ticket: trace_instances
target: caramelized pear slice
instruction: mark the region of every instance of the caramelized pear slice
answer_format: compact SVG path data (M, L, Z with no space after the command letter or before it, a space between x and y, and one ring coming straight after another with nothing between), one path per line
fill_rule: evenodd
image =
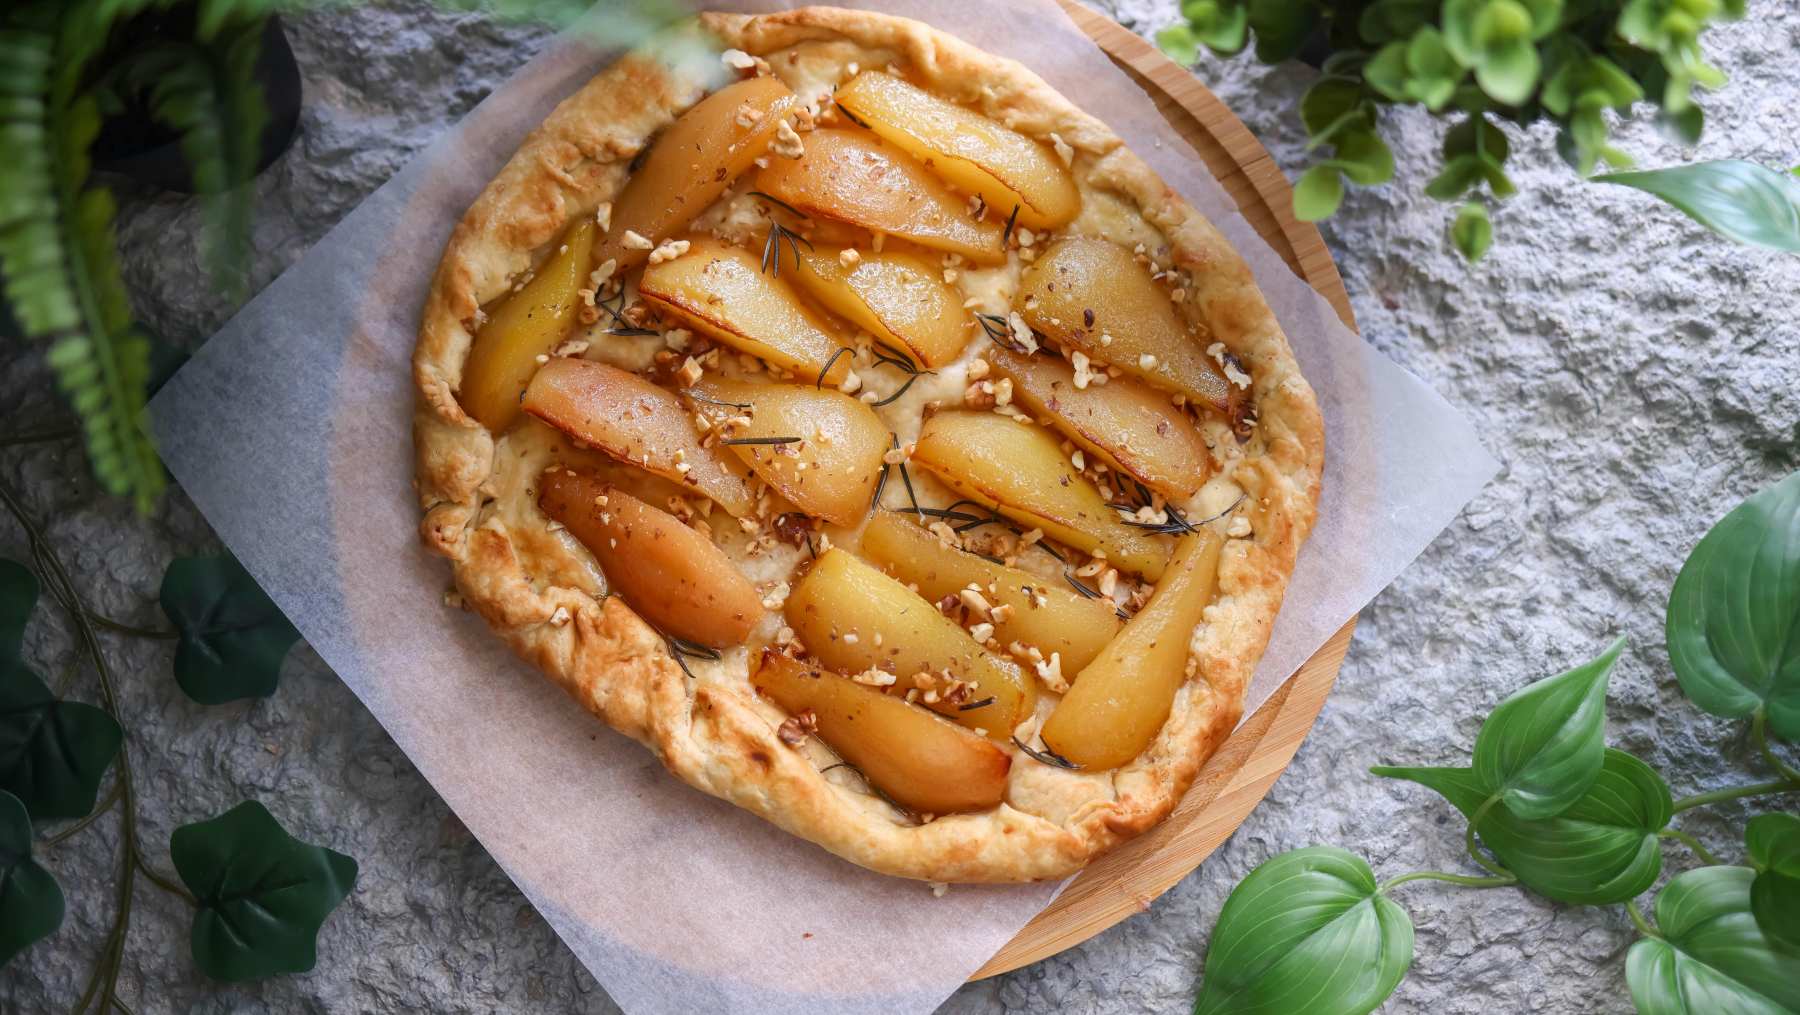
M914 679L922 673L932 675L940 694L950 689L942 674L975 686L964 696L924 703L961 724L1004 739L1031 712L1035 704L1036 684L1010 660L990 655L961 627L909 588L837 546L823 553L792 590L784 605L784 615L810 654L829 667L854 675L878 669L894 679L893 687L901 693L920 684Z
M748 424L730 428L727 440L761 442L726 444L758 477L804 512L839 525L852 525L867 512L890 442L890 432L871 408L850 395L809 385L764 384L706 378L691 390L709 400L751 405ZM717 416L717 406L701 401L698 409ZM792 437L798 441L769 443Z
M645 620L669 636L715 647L743 644L763 614L759 594L722 551L707 538L670 515L592 476L554 467L540 479L539 506L593 553L611 588Z
M698 101L657 136L643 160L614 202L609 230L600 244L594 263L615 260L618 276L644 262L650 250L626 245L626 232L633 232L654 244L676 235L713 202L767 150L779 126L797 103L797 98L777 77L761 76L735 82Z
M736 517L751 514L755 498L746 479L718 449L702 447L692 419L677 396L637 375L600 362L571 358L556 358L541 367L525 393L523 408L528 412L579 441L590 444L623 461L697 491L714 500Z
M1005 260L1001 225L969 217L964 201L914 158L868 133L824 128L804 135L804 153L799 159L773 158L757 177L757 188L809 216L846 222L875 231L899 236L923 246L956 253L982 264L996 264Z
M492 432L501 432L518 416L520 396L539 367L539 356L550 354L569 333L576 320L580 289L586 287L595 235L595 223L584 219L566 230L559 247L524 286L490 309L488 320L477 333L463 369L458 396L465 411Z
M1093 662L1081 671L1040 731L1045 744L1061 756L1087 769L1108 769L1127 763L1145 749L1167 720L1176 692L1185 680L1191 638L1214 594L1223 539L1208 526L1183 537L1163 580L1148 603Z
M1051 426L1122 473L1175 500L1190 498L1205 482L1212 469L1212 457L1201 435L1167 395L1124 377L1078 389L1071 366L1059 358L1046 355L1022 355L996 345L986 356L995 374L1012 380L1013 401L1035 416L1048 419Z
M1248 393L1232 384L1192 336L1173 305L1169 292L1157 284L1130 251L1101 238L1073 236L1057 240L1034 262L1026 267L1014 303L1028 325L1066 348L1076 350L1160 388L1181 393L1189 400L1236 422L1243 413Z
M935 815L984 810L998 805L1004 796L1011 757L990 741L919 708L828 671L765 649L750 680L760 692L792 715L811 711L817 735L876 788L903 807Z
M1154 581L1162 574L1167 555L1160 543L1151 535L1125 524L1089 480L1074 469L1051 434L1039 427L993 413L946 410L931 417L923 424L912 460L924 466L959 494L995 509L1027 527L1039 527L1052 538L1090 553L1102 550L1112 564Z
M1016 641L1038 648L1045 658L1058 653L1063 671L1072 674L1088 664L1118 631L1120 622L1111 601L1085 598L1056 582L949 546L914 522L894 512L878 511L863 532L859 552L902 582L916 586L920 595L935 602L976 584L989 604L1009 607L1010 615L994 622L994 637L1004 645Z
M824 383L835 387L850 369L850 357L837 355L844 345L831 327L788 286L786 279L762 273L758 256L708 237L693 237L687 254L646 268L639 282L639 295L651 305L671 313L730 346L760 358L807 381L816 381L829 364Z
M794 274L803 289L829 309L872 334L882 342L928 368L940 366L957 358L971 337L970 318L957 289L942 281L942 270L934 261L906 251L860 252L854 262L846 267L840 248L822 247L803 255L805 269Z
M981 195L989 207L1003 215L1018 206L1017 223L1035 229L1055 229L1070 222L1080 210L1080 196L1072 176L1049 147L966 108L947 102L893 75L873 70L862 72L836 91L837 103L879 135L917 157L956 188Z

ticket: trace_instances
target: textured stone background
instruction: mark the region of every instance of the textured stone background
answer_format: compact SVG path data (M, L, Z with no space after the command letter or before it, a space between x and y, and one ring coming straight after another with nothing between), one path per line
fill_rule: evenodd
M1687 549L1728 506L1800 465L1800 259L1730 246L1636 192L1579 183L1553 155L1547 131L1514 141L1520 195L1497 211L1498 244L1480 269L1467 270L1441 240L1449 212L1420 194L1439 136L1427 117L1399 114L1386 122L1402 165L1393 185L1355 193L1324 232L1343 271L1365 336L1469 413L1506 470L1447 533L1365 613L1346 666L1315 731L1265 802L1207 866L1142 915L1059 957L961 991L946 1012L1186 1012L1211 927L1228 889L1254 864L1284 849L1326 841L1357 848L1384 876L1419 868L1462 869L1449 809L1421 791L1364 774L1376 762L1456 763L1471 745L1479 714L1513 688L1593 654L1617 631L1633 639L1612 686L1612 740L1659 765L1679 793L1740 779L1755 766L1740 729L1699 716L1680 699L1661 648L1661 604ZM139 889L123 992L136 1011L617 1011L355 699L308 650L295 651L274 699L212 709L191 705L170 680L167 644L115 638L147 841L159 861L172 826L215 814L247 795L266 801L295 833L359 857L363 872L356 893L325 925L315 972L237 988L204 981L186 958L186 908L152 888ZM296 147L260 179L253 280L266 285L362 198L536 49L540 33L430 12L416 0L294 20L289 31L306 77L307 103ZM1626 1012L1621 957L1632 936L1622 910L1565 909L1507 890L1475 894L1422 883L1402 892L1418 927L1417 959L1390 1012ZM168 558L214 548L208 528L177 491L149 523L94 495L78 451L54 446L0 451L6 481L22 487L98 607L125 621L162 624L153 601ZM1697 152L1667 144L1647 125L1627 129L1625 146L1650 165L1733 156L1790 166L1800 132L1800 9L1779 0L1757 0L1748 21L1711 34L1708 48L1733 81L1706 102L1710 128ZM191 201L127 193L120 240L140 315L171 341L196 346L233 311L200 272ZM0 1010L62 1010L77 996L109 915L115 830L96 826L47 855L71 902L64 929L0 972ZM1292 109L1311 72L1242 60L1205 62L1198 71L1293 173L1306 162ZM6 432L56 415L37 353L0 348L0 418ZM28 649L51 676L73 658L66 632L42 609ZM1173 0L1119 0L1098 5L1146 35L1173 18ZM1728 808L1684 824L1730 856L1741 815ZM0 523L0 555L25 557L22 535Z

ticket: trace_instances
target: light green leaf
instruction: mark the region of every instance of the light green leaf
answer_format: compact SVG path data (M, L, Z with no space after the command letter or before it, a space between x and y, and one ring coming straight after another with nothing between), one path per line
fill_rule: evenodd
M31 858L33 827L24 804L12 794L0 791L0 967L25 948L58 929L64 916L65 904L63 893L52 875Z
M1537 84L1540 70L1540 59L1535 47L1528 41L1522 39L1485 52L1475 66L1476 80L1486 92L1496 100L1507 105L1522 105L1529 99Z
M1641 1015L1793 1015L1800 1012L1800 976L1794 975L1794 959L1777 951L1763 935L1750 911L1750 890L1755 872L1742 867L1705 867L1679 874L1660 892L1654 908L1658 937L1638 940L1627 953L1626 976L1632 998Z
M1173 60L1183 66L1191 66L1198 61L1199 42L1187 24L1174 24L1157 33L1156 41L1161 50Z
M1404 41L1394 41L1383 46L1363 67L1364 79L1382 95L1396 102L1405 102L1411 97L1408 89L1409 77L1406 61L1407 48Z
M1484 256L1492 242L1492 225L1486 207L1478 202L1470 202L1462 206L1451 226L1451 240L1467 262L1473 264Z
M1800 179L1744 160L1723 160L1645 171L1611 174L1595 177L1597 181L1635 187L1663 200L1710 229L1733 241L1800 253Z
M1337 169L1324 165L1314 165L1304 172L1295 186L1293 204L1296 217L1303 221L1314 222L1322 220L1333 214L1341 203L1344 191L1342 179Z
M1746 844L1751 863L1758 870L1751 889L1751 906L1754 917L1765 936L1787 950L1800 953L1800 817L1783 813L1772 813L1755 817L1746 827Z
M1331 161L1352 181L1361 185L1377 185L1391 180L1394 173L1394 161L1392 153L1383 140L1371 130L1344 131L1336 140L1334 155Z
M234 557L180 558L169 565L161 590L161 606L181 635L175 661L175 675L180 686L195 702L216 704L248 697L266 697L276 690L281 664L299 633Z
M1326 1015L1363 1015L1383 1003L1404 977L1412 959L1413 929L1406 912L1380 892L1371 870L1361 858L1335 847L1309 847L1278 855L1256 868L1233 890L1222 911L1209 949L1194 1015L1230 1015L1273 1012Z
M1449 160L1439 174L1426 184L1425 193L1436 200L1449 201L1459 198L1482 177L1481 161L1475 155L1462 155Z
M1519 818L1540 819L1558 815L1586 793L1601 770L1604 755L1605 697L1607 681L1626 643L1623 637L1616 639L1599 657L1563 673L1534 683L1506 698L1485 720L1474 745L1473 766L1479 778L1499 796L1504 806Z

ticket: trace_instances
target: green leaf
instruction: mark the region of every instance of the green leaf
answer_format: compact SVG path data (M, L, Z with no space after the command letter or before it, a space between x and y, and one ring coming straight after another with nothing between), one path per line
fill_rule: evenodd
M1267 1012L1363 1015L1380 1005L1403 980L1412 958L1413 928L1406 912L1380 892L1371 870L1361 858L1336 847L1309 847L1278 855L1256 868L1232 891L1223 908L1209 948L1195 1015Z
M1507 105L1522 105L1529 99L1537 85L1540 71L1540 59L1535 46L1528 41L1522 39L1487 51L1475 65L1476 80L1485 91L1496 100Z
M1303 221L1314 222L1329 217L1340 205L1344 191L1342 179L1337 169L1324 165L1315 165L1306 170L1296 184L1294 190L1293 205L1296 217Z
M1726 718L1740 718L1763 708L1771 730L1786 739L1800 739L1800 475L1799 471L1744 501L1711 528L1689 555L1670 593L1665 629L1672 664L1683 692L1703 711Z
M1196 63L1199 55L1199 42L1187 24L1180 23L1170 26L1158 32L1155 38L1160 49L1175 62L1185 67Z
M1383 46L1363 67L1364 79L1383 96L1395 102L1406 102L1412 97L1409 90L1409 76L1406 60L1407 47L1403 41L1394 41Z
M1607 682L1626 641L1620 636L1596 659L1555 676L1535 682L1506 698L1483 723L1474 745L1473 766L1479 778L1499 796L1503 805L1517 817L1540 820L1561 813L1588 791L1601 768L1604 755L1605 695Z
M1436 200L1449 201L1458 199L1483 177L1481 160L1473 155L1464 155L1450 159L1440 173L1426 184L1425 193Z
M1800 817L1782 813L1771 813L1755 817L1746 827L1746 845L1751 862L1757 871L1751 890L1751 909L1758 925L1766 937L1787 950L1800 952Z
M1467 117L1446 131L1442 154L1448 159L1460 155L1487 155L1499 163L1503 163L1510 157L1510 144L1504 132L1482 113Z
M1617 173L1594 177L1597 181L1634 187L1660 198L1708 228L1733 241L1800 253L1800 179L1744 160L1721 160L1639 172Z
M1639 939L1627 953L1626 976L1633 1001L1642 1015L1713 1015L1717 1013L1782 1015L1800 1012L1800 976L1794 975L1794 958L1780 953L1763 935L1749 909L1753 871L1742 867L1703 867L1676 876L1660 893L1654 906L1658 937Z
M1329 161L1354 182L1361 185L1376 185L1392 179L1395 167L1392 152L1378 135L1368 130L1345 131L1336 138L1333 158Z
M1478 202L1469 202L1462 206L1451 226L1451 239L1464 258L1472 264L1478 261L1484 256L1492 241L1492 225L1486 207Z
M1310 138L1321 141L1328 140L1335 131L1352 121L1371 122L1365 103L1365 93L1358 83L1348 78L1326 77L1319 80L1302 95L1300 110L1302 121Z
M177 681L190 698L203 704L216 704L248 697L266 697L276 690L282 660L300 634L237 561L229 556L176 559L168 568L161 589L161 607L179 631L180 639L174 666Z
M23 565L11 560L0 558L0 660L17 659L22 649L23 635L39 594L39 584L34 574Z
M31 858L33 828L25 805L10 793L0 792L0 967L25 948L58 929L65 913L65 897L53 876Z
M359 870L354 858L293 838L260 803L248 800L215 819L179 827L171 835L170 850L178 875L199 901L190 939L194 961L203 973L221 980L238 981L311 970L316 962L316 935L325 918L352 890Z
M1364 41L1379 44L1409 37L1420 28L1428 24L1435 11L1435 4L1427 0L1378 0L1363 11L1359 18L1358 31Z
M1266 64L1275 64L1294 57L1319 24L1319 8L1310 0L1256 0L1248 9L1249 28L1256 36L1256 59Z
M83 703L56 699L49 688L20 661L0 659L0 789L21 799L34 819L77 818L91 811L97 798L100 781L120 748L124 731L106 711Z

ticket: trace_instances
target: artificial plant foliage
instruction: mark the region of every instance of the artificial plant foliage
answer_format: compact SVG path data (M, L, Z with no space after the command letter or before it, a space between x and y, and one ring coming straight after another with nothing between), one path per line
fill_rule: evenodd
M1560 814L1581 798L1599 775L1605 751L1604 740L1605 693L1608 679L1625 645L1624 638L1618 638L1598 658L1517 691L1497 706L1480 728L1473 750L1473 769L1482 783L1512 814L1525 819L1542 819Z
M1766 937L1780 947L1795 953L1796 961L1800 961L1800 817L1785 813L1770 813L1753 818L1746 827L1746 844L1749 860L1757 872L1750 891L1753 916Z
M180 826L171 835L170 854L179 875L198 902L190 943L195 964L207 975L229 982L311 970L316 962L316 936L325 918L352 891L359 868L354 858L293 838L260 803L248 800L213 820Z
M166 571L161 591L161 607L181 635L174 666L177 683L190 698L203 704L216 704L248 697L266 697L276 690L282 661L300 634L234 557L222 556L176 559Z
M18 659L22 649L24 632L39 595L39 585L34 574L22 564L8 559L0 558L0 660Z
M64 896L54 877L32 858L33 826L25 804L10 793L0 791L0 968L24 948L53 932L60 926L65 910Z
M1642 1015L1715 1015L1719 1013L1765 1013L1771 1015L1800 1012L1800 976L1795 975L1795 958L1782 952L1763 935L1750 911L1754 872L1744 867L1710 866L1688 871L1674 878L1657 896L1654 933L1633 944L1627 955L1626 977L1633 1001Z
M1789 740L1800 739L1800 471L1735 507L1702 538L1680 571L1669 598L1665 626L1671 661L1684 693L1704 711L1735 719L1762 712L1772 732Z
M1596 181L1629 186L1658 197L1715 232L1739 242L1790 252L1800 252L1800 176L1742 160L1719 160L1645 171L1614 173L1597 176Z

